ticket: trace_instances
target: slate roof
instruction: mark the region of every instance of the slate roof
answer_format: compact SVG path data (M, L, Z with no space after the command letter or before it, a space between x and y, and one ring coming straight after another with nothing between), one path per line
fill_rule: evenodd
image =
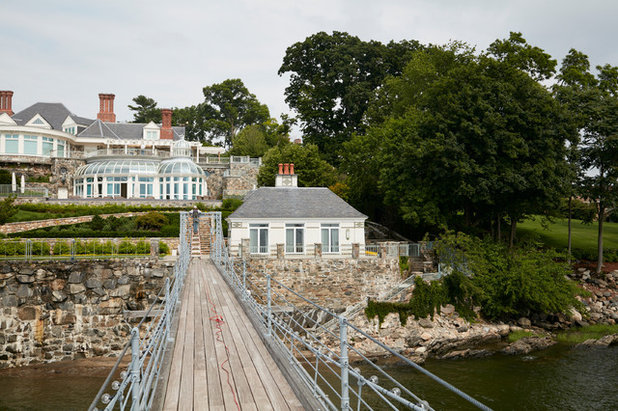
M243 203L236 211L229 215L228 219L239 218L368 218L355 209L334 193L330 189L321 187L299 188L262 187L255 190L246 195Z
M12 118L18 125L23 126L37 114L39 114L51 125L53 129L62 131L62 125L68 116L71 116L78 125L83 125L85 126L91 124L94 120L84 118L73 114L61 103L35 103L35 104L13 115Z
M119 123L103 122L97 119L91 125L78 134L79 137L91 137L136 140L141 140L143 137L143 128L147 125L144 123ZM185 128L175 126L171 128L174 132L174 140L179 140L181 135L185 134Z

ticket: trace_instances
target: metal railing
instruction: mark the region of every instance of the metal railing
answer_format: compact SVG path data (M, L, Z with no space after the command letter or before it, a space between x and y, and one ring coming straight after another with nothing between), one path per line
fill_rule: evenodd
M120 409L143 410L152 408L158 385L165 355L167 351L168 339L171 335L172 321L177 310L183 285L190 259L190 245L188 241L188 212L180 212L180 237L179 256L174 266L172 279L167 278L164 286L158 294L154 302L139 323L132 328L130 339L125 345L115 364L90 406L88 411L95 411L101 403L104 410ZM130 351L130 362L126 369L121 370L121 365Z
M0 196L7 196L12 195L20 197L48 197L49 193L48 189L44 187L26 187L22 190L21 186L17 183L14 187L12 184L0 184Z
M369 357L367 346L371 346L371 353L378 355L391 355L481 409L489 410L486 406L408 359L350 323L346 319L311 301L264 272L256 274L248 274L245 260L234 263L223 240L220 213L215 218L215 225L211 228L214 240L211 256L216 266L244 306L246 312L262 332L267 342L285 355L284 361L288 363L324 408L336 410L398 408L402 407L418 410L431 410L430 406L407 387L400 383ZM332 319L339 324L336 330L326 329L317 322L316 317ZM362 350L355 345L353 341L364 341ZM321 315L315 315L316 309Z
M148 256L151 254L151 242L143 239L126 239L90 240L67 238L33 239L0 240L0 260L66 260L87 259L132 258Z

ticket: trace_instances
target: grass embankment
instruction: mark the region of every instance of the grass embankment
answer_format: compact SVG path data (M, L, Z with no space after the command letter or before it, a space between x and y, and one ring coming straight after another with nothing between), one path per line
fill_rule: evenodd
M568 219L556 219L551 223L547 229L542 226L539 217L524 221L518 224L517 229L518 238L524 238L537 237L546 245L558 249L566 249L568 238ZM598 227L597 223L588 224L584 224L579 220L572 220L572 249L596 250L597 246L597 235ZM610 223L606 222L604 225L604 248L611 249L618 249L618 223Z
M507 338L508 342L512 343L517 341L523 338L532 337L542 337L542 335L537 334L531 331L521 330L510 332Z
M578 344L590 339L599 339L604 336L618 333L618 324L611 325L605 324L597 324L595 325L591 325L584 327L577 328L562 332L557 334L557 340L561 342Z

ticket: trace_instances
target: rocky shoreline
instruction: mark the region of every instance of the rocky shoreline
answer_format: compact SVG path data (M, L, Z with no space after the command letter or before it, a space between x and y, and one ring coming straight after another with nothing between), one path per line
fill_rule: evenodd
M448 359L470 357L483 357L497 353L512 354L526 354L549 347L556 344L556 332L592 324L616 324L618 317L618 270L597 277L585 268L579 268L571 275L590 296L578 298L582 303L586 311L583 316L573 308L568 316L563 314L520 318L515 324L492 323L481 321L470 322L459 316L452 304L441 308L441 312L435 314L434 318L408 319L406 325L401 325L398 314L392 313L386 316L380 325L377 318L367 319L363 313L350 321L352 324L404 356L418 363L423 363L427 358ZM369 339L352 335L351 344L358 350L369 356L379 356L380 352ZM606 336L598 340L586 341L578 345L585 347L595 346L600 347L618 344L618 334ZM515 332L519 333L524 337L512 342L508 342L508 335ZM334 340L325 343L336 345Z

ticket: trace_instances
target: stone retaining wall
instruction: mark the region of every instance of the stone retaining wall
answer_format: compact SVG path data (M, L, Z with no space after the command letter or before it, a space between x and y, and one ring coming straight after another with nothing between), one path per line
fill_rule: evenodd
M62 218L30 221L24 222L7 223L1 226L0 227L0 233L8 234L18 232L27 231L35 229L55 226L60 225L68 225L89 222L93 219L94 215L89 215L87 216L83 216ZM130 217L145 214L148 212L128 212L126 213L100 214L100 217L105 218L110 216L121 217Z
M124 321L123 310L142 310L147 308L156 297L166 278L172 274L174 260L138 259L94 260L70 262L40 262L35 264L24 262L0 262L0 368L20 366L36 363L105 355L110 356L117 355L126 342L130 331L130 325Z
M268 274L277 280L313 302L333 310L340 310L369 298L376 298L402 281L398 262L396 258L374 259L311 259L278 260L266 259L251 259L247 266L247 271ZM295 303L303 303L296 297L285 295ZM237 263L238 272L242 273L241 263ZM264 286L264 281L259 282Z

